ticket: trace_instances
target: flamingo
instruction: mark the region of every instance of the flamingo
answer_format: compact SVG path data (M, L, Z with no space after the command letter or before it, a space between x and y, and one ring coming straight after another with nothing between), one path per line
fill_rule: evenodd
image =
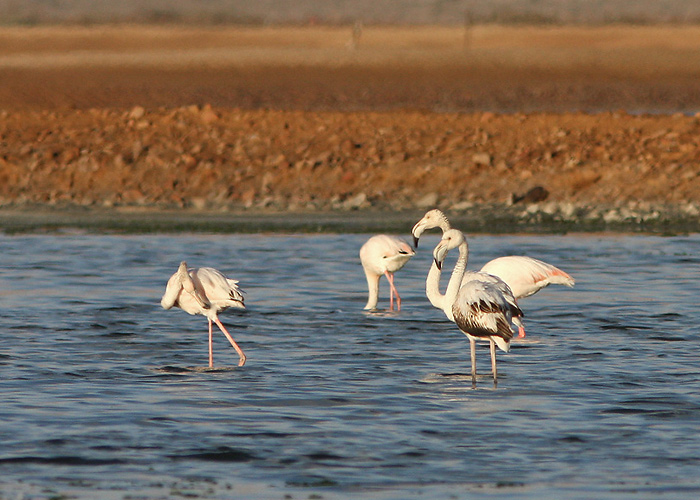
M223 311L230 307L245 309L244 300L242 292L237 285L238 281L227 278L224 274L217 270L209 267L204 267L196 269L188 269L187 263L183 261L176 272L169 278L161 303L162 307L167 310L177 306L191 315L202 315L208 318L209 334L209 367L213 368L212 322L216 323L239 355L239 366L244 366L247 357L218 318L218 313Z
M381 276L385 275L390 287L390 310L393 310L394 296L396 296L397 312L401 307L401 299L394 283L394 273L399 270L414 256L415 252L407 242L398 237L381 234L373 236L361 247L359 255L366 276L368 287L368 300L364 310L370 310L375 309L378 301L379 281Z
M571 287L575 285L575 280L568 274L556 267L543 261L526 256L505 256L491 260L482 267L480 272L496 276L508 284L516 300L528 297L543 288L551 284L559 284ZM419 238L425 230L437 227L444 232L452 227L443 212L438 209L434 209L427 212L420 221L415 224L412 230L414 244L417 248ZM525 330L519 326L519 338L525 337Z
M462 232L455 229L449 229L444 232L441 240L435 248L433 254L434 259L426 281L426 295L434 307L443 310L448 319L454 322L468 338L470 343L472 387L476 387L476 357L475 344L477 339L489 340L494 388L497 384L496 345L505 352L509 352L510 342L513 337L514 319L522 316L522 312L515 302L515 299L507 286L503 288L492 277L484 278L482 273L466 272L469 251L467 241ZM455 248L459 248L459 257L453 269L445 294L440 293L440 282L442 266L449 251Z
M526 256L503 256L489 261L481 268L480 272L498 276L510 286L516 299L520 299L528 297L551 284L560 284L572 288L576 281L568 274L556 267L540 260Z

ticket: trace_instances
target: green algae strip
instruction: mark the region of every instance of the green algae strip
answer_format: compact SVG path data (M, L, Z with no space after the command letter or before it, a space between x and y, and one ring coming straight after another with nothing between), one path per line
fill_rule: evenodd
M423 214L425 210L386 211L370 210L315 212L283 212L223 211L210 212L183 210L130 209L104 209L72 207L41 207L0 208L0 231L9 234L79 231L94 233L119 233L132 234L194 232L220 234L248 233L375 233L410 234L411 227ZM538 212L523 214L522 209L499 206L479 206L464 212L452 212L449 217L453 225L466 232L488 234L513 234L517 233L552 234L604 232L637 233L669 235L700 232L700 218L672 211L659 213L653 218L634 217L612 219L587 215L565 219Z

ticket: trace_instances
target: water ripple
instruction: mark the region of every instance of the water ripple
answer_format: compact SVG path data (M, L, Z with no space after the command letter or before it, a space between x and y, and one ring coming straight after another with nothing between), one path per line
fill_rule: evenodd
M495 391L491 382L488 346L477 347L478 383L472 390L468 340L424 297L424 282L437 236L430 234L414 259L395 277L404 302L402 312L363 312L366 285L356 252L368 235L168 235L117 236L101 235L1 236L5 255L0 267L0 317L4 326L0 355L0 473L0 497L141 498L257 498L298 497L399 499L420 496L439 499L507 495L514 498L691 498L700 493L697 471L700 378L695 313L700 283L687 268L697 262L698 235L669 238L638 236L476 236L470 240L475 268L496 255L528 254L559 265L577 278L575 289L548 288L523 301L528 337L514 341L510 354L499 353L499 386ZM212 265L242 282L249 310L224 313L221 318L249 357L245 367L237 367L238 356L218 331L214 339L214 368L208 368L207 320L158 307L166 280L184 258L193 266ZM383 279L380 307L386 307L386 285Z

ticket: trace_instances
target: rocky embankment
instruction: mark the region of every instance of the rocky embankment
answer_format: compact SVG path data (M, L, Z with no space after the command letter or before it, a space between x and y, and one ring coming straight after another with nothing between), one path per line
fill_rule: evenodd
M700 118L696 116L631 115L626 113L572 114L463 114L408 112L316 112L220 109L194 106L169 109L145 109L139 106L127 110L109 109L3 112L0 122L0 201L4 212L30 207L158 210L253 213L281 212L318 213L331 211L396 212L438 206L455 214L476 217L486 225L506 221L531 227L543 222L569 228L616 224L662 226L677 223L692 230L700 212Z

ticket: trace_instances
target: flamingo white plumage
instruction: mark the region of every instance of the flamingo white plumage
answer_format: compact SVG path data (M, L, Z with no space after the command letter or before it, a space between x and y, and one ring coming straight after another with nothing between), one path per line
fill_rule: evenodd
M504 256L489 261L481 268L480 272L496 276L508 284L515 298L520 299L532 295L550 284L560 284L570 287L574 287L575 281L571 276L555 266L534 258L526 256ZM419 238L425 230L438 227L444 232L452 227L443 212L438 209L434 209L427 212L420 221L415 224L412 231L415 246L417 247ZM519 337L525 337L524 328L519 328Z
M495 387L497 385L496 346L508 353L515 325L513 319L522 316L522 312L517 305L508 287L504 288L490 277L485 279L481 273L466 273L469 249L463 232L450 228L444 232L441 240L435 248L433 254L434 259L426 281L426 294L432 305L442 310L451 321L455 322L460 329L468 338L470 343L472 386L476 386L476 357L475 344L477 339L489 340L490 344L492 372ZM459 257L453 269L445 294L440 293L440 280L443 263L449 251L455 248L459 248Z
M558 284L573 287L576 282L571 276L555 266L534 258L526 256L503 256L489 261L481 268L480 272L491 274L500 278L510 286L516 299L528 297L551 284Z
M414 256L415 252L407 242L398 237L381 234L373 236L361 247L359 255L366 276L368 287L368 301L364 308L366 310L376 309L379 290L379 280L382 275L386 276L390 289L390 310L393 310L394 296L396 297L397 310L400 311L401 305L401 299L394 283L394 273L399 270Z
M216 323L239 355L239 366L243 366L246 361L246 356L218 318L218 313L223 311L230 307L245 309L243 296L236 280L228 279L224 274L217 270L209 267L204 267L196 269L188 269L187 263L183 261L176 272L169 278L161 303L162 307L167 310L173 307L177 307L192 315L202 315L208 318L209 334L209 368L213 367L212 322Z

